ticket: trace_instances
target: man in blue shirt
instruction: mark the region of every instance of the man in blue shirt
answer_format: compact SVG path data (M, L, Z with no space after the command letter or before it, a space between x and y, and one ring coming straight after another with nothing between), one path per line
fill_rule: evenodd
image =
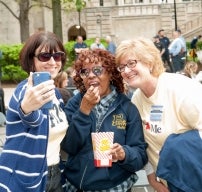
M83 41L83 37L81 36L77 36L76 42L77 41L74 46L75 56L76 60L80 52L84 50L88 50L87 44L84 42Z
M184 57L183 51L184 53L183 48L183 43L181 39L179 37L179 33L178 31L174 31L173 34L174 39L171 44L170 43L168 50L169 48L169 52L171 56L173 66L174 70L174 72L176 72L181 71L184 67L184 62L183 55Z
M101 42L99 37L96 37L94 43L91 44L90 48L91 50L99 48L100 49L104 49L105 51L105 47Z
M108 44L106 49L113 54L115 54L116 49L116 45L115 45L113 41L112 43L112 40L110 36L106 36L106 40L105 38L107 44Z

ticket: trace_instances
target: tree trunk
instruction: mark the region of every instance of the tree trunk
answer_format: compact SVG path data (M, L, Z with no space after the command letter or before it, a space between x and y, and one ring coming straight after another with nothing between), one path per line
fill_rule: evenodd
M28 19L29 11L29 0L21 0L19 4L20 10L19 20L20 26L20 31L21 41L22 43L26 41L28 39L29 35L29 17Z
M53 21L53 31L59 38L60 36L61 41L63 41L62 28L61 10L61 4L60 0L52 0Z

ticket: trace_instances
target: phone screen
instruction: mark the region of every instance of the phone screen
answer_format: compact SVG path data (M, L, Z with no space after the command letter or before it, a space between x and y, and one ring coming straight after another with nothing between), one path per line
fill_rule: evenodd
M32 76L33 78L33 85L35 86L41 83L51 79L51 76L49 72L34 72ZM48 109L51 109L53 107L53 103L54 102L50 101L49 102L44 104L41 108L42 109L46 109L44 108Z

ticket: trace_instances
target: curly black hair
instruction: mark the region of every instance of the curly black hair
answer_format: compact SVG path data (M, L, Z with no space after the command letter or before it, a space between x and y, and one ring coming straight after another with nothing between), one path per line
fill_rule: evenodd
M86 89L84 85L83 80L80 75L80 71L85 63L85 65L95 64L100 64L100 62L107 72L107 73L112 74L111 77L110 83L115 87L116 87L117 92L124 93L124 86L123 79L119 71L117 70L115 61L115 57L109 51L101 49L96 49L92 50L86 50L79 53L79 57L77 59L74 63L75 75L73 78L74 78L74 83L77 88L81 93L85 93L86 91Z

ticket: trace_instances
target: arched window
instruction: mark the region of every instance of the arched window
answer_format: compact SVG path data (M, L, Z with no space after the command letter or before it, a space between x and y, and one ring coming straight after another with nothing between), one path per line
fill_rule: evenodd
M87 39L86 38L86 32L82 26L81 27L81 28L76 25L72 26L71 28L69 28L68 32L67 36L68 34L68 41L75 41L77 36L80 35L83 37L83 40Z

